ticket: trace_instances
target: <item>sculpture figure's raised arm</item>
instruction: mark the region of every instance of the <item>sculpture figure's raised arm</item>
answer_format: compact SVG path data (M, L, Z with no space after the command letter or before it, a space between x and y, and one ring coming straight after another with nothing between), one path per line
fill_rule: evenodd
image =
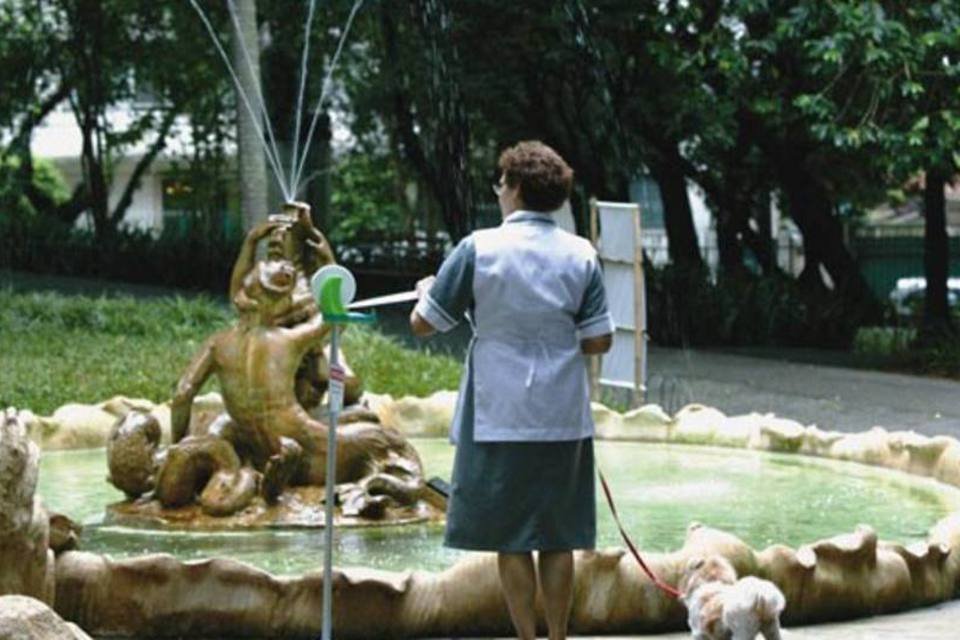
M275 229L284 223L276 221L268 221L255 226L246 236L232 270L230 282L229 294L231 301L242 288L245 276L253 269L255 262L258 242L268 235Z
M293 327L288 330L299 347L306 348L313 344L319 344L332 330L332 325L328 323L323 322L322 314L317 313L308 320Z
M297 224L300 230L302 244L300 248L302 260L301 266L307 278L311 277L314 273L322 267L331 264L337 264L331 246L321 231L314 226L310 213L310 207L304 203L291 203L297 207Z

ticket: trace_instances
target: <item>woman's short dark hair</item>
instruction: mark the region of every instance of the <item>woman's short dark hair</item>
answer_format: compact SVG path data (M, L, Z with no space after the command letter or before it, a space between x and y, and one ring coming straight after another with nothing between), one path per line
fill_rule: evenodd
M499 157L498 166L504 177L505 184L511 188L519 186L519 195L526 209L537 211L552 211L558 209L570 195L573 179L573 170L554 149L539 141L523 141L504 150Z

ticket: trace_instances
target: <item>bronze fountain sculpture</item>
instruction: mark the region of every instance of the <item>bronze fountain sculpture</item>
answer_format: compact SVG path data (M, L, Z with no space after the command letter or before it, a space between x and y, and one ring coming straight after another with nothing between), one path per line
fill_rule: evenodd
M239 317L236 323L206 339L181 376L171 403L172 445L161 450L159 427L150 415L131 411L114 426L108 445L109 480L132 500L109 507L112 518L122 522L156 521L194 528L272 525L322 526L322 514L317 508L325 478L327 426L321 419L320 401L327 385L327 358L322 345L329 332L308 288L309 277L320 267L335 261L328 242L312 224L308 205L290 202L282 215L273 216L248 233L232 273L230 294ZM358 377L348 371L345 396L348 407L337 430L337 496L341 507L339 525L418 521L441 516L436 500L424 483L421 459L403 435L380 424L375 414L357 403L363 388ZM192 419L193 399L212 375L219 381L225 410L211 420ZM266 258L256 260L257 244L267 237Z

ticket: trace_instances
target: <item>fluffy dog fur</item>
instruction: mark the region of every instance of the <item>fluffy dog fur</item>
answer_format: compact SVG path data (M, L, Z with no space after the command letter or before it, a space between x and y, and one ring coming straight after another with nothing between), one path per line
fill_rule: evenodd
M754 640L759 632L767 640L781 640L779 616L785 606L785 599L782 593L773 583L753 577L746 577L738 580L733 566L722 556L692 559L686 569L680 587L688 612L688 623L695 640Z

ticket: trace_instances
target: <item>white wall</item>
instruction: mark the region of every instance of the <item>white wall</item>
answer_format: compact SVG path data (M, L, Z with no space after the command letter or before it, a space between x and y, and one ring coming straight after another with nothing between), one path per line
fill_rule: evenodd
M60 171L70 190L80 183L82 176L81 156L82 152L82 136L70 109L57 109L49 115L35 131L30 145L33 156L51 161ZM163 224L163 198L162 185L163 175L170 167L170 158L160 155L143 176L124 217L123 224L134 228L159 232ZM115 168L109 196L111 210L120 199L138 161L146 150L146 144L140 144L131 149L129 155L121 159ZM122 129L131 119L130 113L119 110L109 115L112 125ZM84 214L78 221L79 226L92 226L89 214ZM171 145L175 148L182 146L182 142L174 138Z

